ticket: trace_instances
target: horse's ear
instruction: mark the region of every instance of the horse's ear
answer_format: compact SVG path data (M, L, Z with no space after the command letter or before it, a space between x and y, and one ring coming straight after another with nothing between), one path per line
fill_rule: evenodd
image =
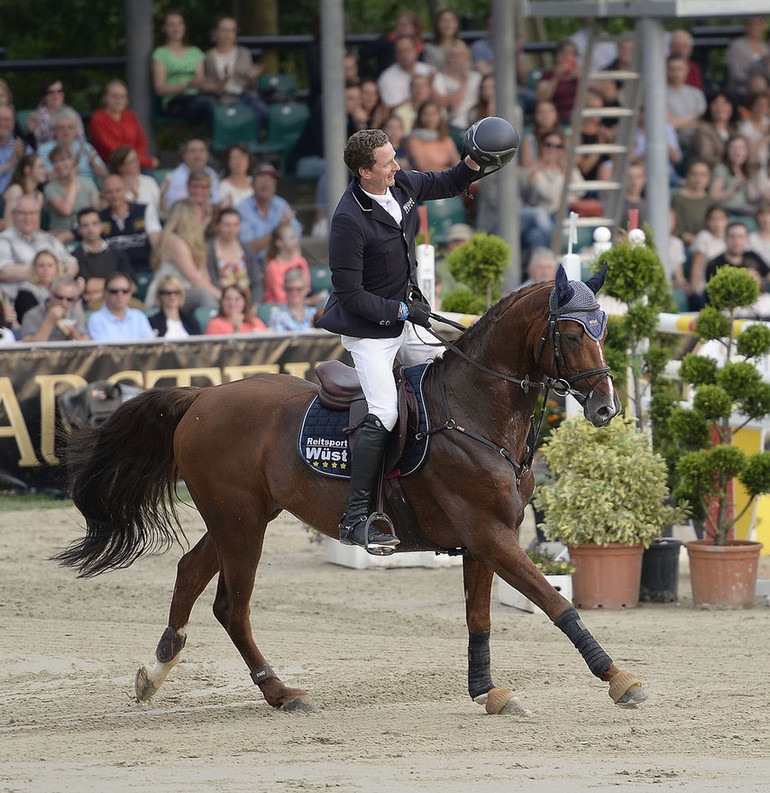
M605 261L604 265L600 271L598 272L587 281L585 283L594 294L597 294L600 289L604 285L608 268L608 262Z
M574 295L574 289L570 284L564 267L561 264L556 271L555 280L555 285L556 307L565 306Z

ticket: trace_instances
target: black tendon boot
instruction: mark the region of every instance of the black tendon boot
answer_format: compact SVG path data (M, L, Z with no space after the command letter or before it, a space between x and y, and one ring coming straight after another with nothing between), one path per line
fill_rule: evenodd
M375 415L368 413L364 420L353 450L349 499L346 511L340 524L340 542L345 545L357 545L364 547L375 553L389 553L400 543L399 539L391 534L380 532L373 523L368 530L368 544L366 540L365 527L371 511L372 497L381 467L389 432Z

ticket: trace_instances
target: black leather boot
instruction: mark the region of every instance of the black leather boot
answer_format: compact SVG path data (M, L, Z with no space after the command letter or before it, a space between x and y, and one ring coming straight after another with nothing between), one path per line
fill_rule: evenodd
M375 415L368 413L364 420L353 450L351 462L352 466L349 499L346 511L340 524L340 543L347 545L358 545L376 553L390 553L400 542L398 538L391 534L382 532L373 525L369 525L367 542L366 524L370 515L373 492L377 483L388 438L389 432Z

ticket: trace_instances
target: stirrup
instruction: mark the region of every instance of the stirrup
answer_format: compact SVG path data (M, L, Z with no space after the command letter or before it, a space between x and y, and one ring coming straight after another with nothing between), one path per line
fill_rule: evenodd
M373 555L382 556L388 556L394 554L400 542L396 535L394 524L387 514L383 512L374 512L369 515L364 527L364 547L367 552ZM388 533L392 536L393 540L386 543L383 541L370 544L369 537L369 529L377 522L383 522L387 525ZM379 532L381 535L385 532Z

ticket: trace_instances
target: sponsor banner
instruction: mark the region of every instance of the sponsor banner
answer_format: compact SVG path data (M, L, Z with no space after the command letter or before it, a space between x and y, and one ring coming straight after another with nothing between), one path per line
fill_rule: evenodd
M180 386L213 386L261 373L285 373L316 382L314 366L326 360L339 359L349 360L336 335L318 329L292 335L268 333L250 336L197 337L173 342L158 340L131 344L83 342L4 346L0 354L0 471L35 486L52 485L61 480L61 449L56 430L59 423L56 398L67 391L100 380L146 388Z

